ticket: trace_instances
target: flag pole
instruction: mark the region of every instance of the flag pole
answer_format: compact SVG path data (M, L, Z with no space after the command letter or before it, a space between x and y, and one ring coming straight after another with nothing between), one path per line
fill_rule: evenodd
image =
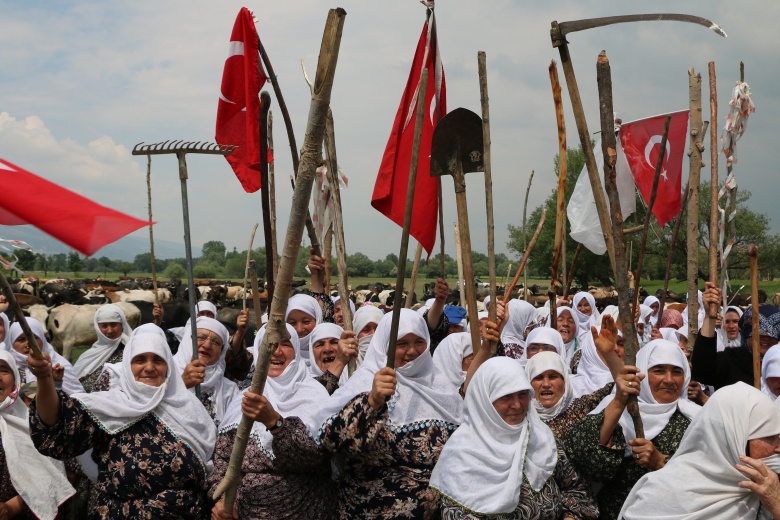
M263 91L260 96L261 100L259 113L260 159L261 189L261 200L264 232L266 260L266 269L265 278L267 293L267 301L272 301L274 289L274 263L273 252L275 248L272 230L270 200L268 148L268 114L271 102L271 98L267 91Z
M150 249L150 259L152 279L153 288L155 296L154 304L159 304L159 297L156 272L156 265L154 249L153 227L152 220L152 206L151 183L151 155L147 155L147 174L146 178L147 184L148 209ZM161 317L155 317L154 320L155 325L161 325Z

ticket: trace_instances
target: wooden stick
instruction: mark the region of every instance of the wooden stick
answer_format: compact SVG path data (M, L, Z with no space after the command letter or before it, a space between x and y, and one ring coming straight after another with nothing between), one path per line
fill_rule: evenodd
M330 10L323 37L319 59L314 92L312 96L302 157L298 171L298 182L293 196L290 217L280 265L275 294L270 308L268 326L259 350L250 391L257 394L262 394L267 376L270 359L280 340L288 338L284 317L290 292L293 275L304 228L304 217L308 208L315 171L319 164L327 111L329 106L344 21L346 13L342 8ZM224 494L223 510L230 515L234 509L237 488L241 480L241 468L253 421L244 415L237 430L232 454L226 474L214 493L215 500Z
M582 244L578 243L577 247L574 254L569 272L569 277L564 291L563 298L564 300L568 299L572 283L575 276L575 271L579 255L582 249Z
M256 327L258 331L262 326L262 312L259 299L260 291L257 273L257 266L255 260L250 260L249 270L251 277L251 282L253 305L253 312L255 317Z
M657 160L651 192L650 200L647 207L645 218L643 226L642 237L637 265L636 284L632 309L638 309L639 287L642 273L644 256L646 248L647 235L649 224L656 198L659 181L665 155L668 133L671 120L671 116L667 115L660 144L659 154Z
M242 310L246 310L246 306L247 296L248 290L247 285L250 274L250 266L252 261L251 256L253 244L254 237L259 224L257 222L253 227L251 232L248 246L247 250L247 254L245 268L245 273L243 285L244 291ZM259 331L260 326L260 322L257 322L257 327Z
M492 188L491 151L489 104L486 65L486 53L481 50L478 54L478 63L483 129L483 156L487 220L487 237L490 295L492 303L497 300L494 229L494 218ZM496 305L491 305L489 309L489 321L497 323ZM490 341L490 348L492 353L496 353L497 343ZM471 330L476 329L476 323L471 323Z
M562 243L565 238L563 231L566 217L565 210L565 196L567 169L567 151L566 134L563 105L561 94L561 89L558 77L557 66L554 60L549 65L548 69L552 90L556 117L559 148L559 163L555 234L550 289L548 293L550 305L550 316L557 316L557 301L558 269L560 262Z
M325 293L329 295L330 294L331 276L331 263L332 257L333 235L333 231L332 227L329 227L324 236L323 251L323 255L325 266L323 280L323 285Z
M405 206L404 221L399 256L392 316L386 366L394 369L397 338L401 311L401 297L403 293L409 238L418 165L421 137L422 137L423 117L425 110L425 103L428 81L428 70L426 66L422 72L420 80L416 111L413 143Z
M278 270L278 256L277 237L276 214L275 179L275 160L269 163L268 177L269 197L269 202L271 217L271 222L272 250L270 253L273 259L273 265L274 281ZM268 147L272 157L274 152L273 135L273 115L269 109L268 120ZM269 255L268 250L265 255Z
M538 226L531 240L525 250L524 254L516 272L515 277L506 289L503 298L504 305L507 304L510 298L510 294L516 285L524 269L531 252L534 247L538 237L541 231L546 218L547 211L545 207L542 212Z
M627 365L635 365L635 358L639 348L635 327L634 314L630 308L628 292L628 265L623 234L623 220L616 180L615 164L617 160L615 126L612 97L611 69L606 53L602 50L597 59L597 72L602 140L602 151L604 155L604 169L605 187L610 206L612 242L614 258L613 269L618 297L619 317L625 343L625 361ZM644 438L644 430L636 396L630 396L626 408L633 421L637 438ZM601 188L594 185L593 192Z
M267 301L271 301L273 297L274 285L273 238L271 228L271 218L269 183L268 181L269 177L267 137L268 125L268 112L270 108L271 98L267 91L261 92L261 102L259 114L260 120L260 162L261 184L261 201L264 229L264 239L266 258L265 280L268 297Z
M690 140L689 193L687 224L687 269L688 291L688 338L692 345L698 333L698 276L699 266L698 262L699 242L698 237L699 211L699 198L700 176L702 165L702 153L704 149L702 141L701 84L701 74L695 74L692 67L688 72L689 79L690 125Z
M454 227L454 231L456 250L456 259L459 285L459 302L461 307L465 308L465 284L462 260L462 254L459 231L457 222Z
M32 357L38 360L43 359L42 353L39 347L34 335L27 322L22 309L18 302L8 281L0 269L0 286L2 286L2 291L5 295L10 307L13 311L16 320L20 325L24 335L27 340L31 353Z
M440 247L440 278L446 280L445 248L445 232L444 223L443 202L441 180L438 178L437 194L438 192L438 204ZM415 288L414 284L412 284L412 288Z
M530 174L526 191L523 210L523 230L524 254L528 247L527 240L526 222L527 212L528 199L531 186L534 174L534 170L532 170L531 174ZM523 292L523 300L527 300L527 285L528 287L527 271L524 275ZM508 282L509 275L507 275L507 286Z
M410 288L408 292L407 290L407 295L404 306L406 308L411 308L418 275L419 268L423 249L422 244L418 242L412 271L410 281Z
M718 164L719 150L717 132L712 132L710 138L711 151L710 158L711 163L710 204L709 241L709 282L718 285L718 256L719 228L718 193L719 189L718 180ZM718 119L717 91L715 65L712 60L708 65L710 96L710 120L717 125ZM719 304L711 304L708 309L709 317L713 319L717 317Z
M338 270L338 291L340 297L343 321L343 329L347 331L353 331L353 318L350 305L347 266L347 258L343 220L343 214L340 190L337 155L335 140L335 128L332 113L329 109L326 121L325 142L327 165L327 177L330 188L330 193L333 206L333 219L332 228L335 239ZM348 375L352 375L356 368L355 358L351 358L348 365Z
M156 264L154 250L153 225L152 222L152 208L151 185L151 155L147 155L147 177L146 175L147 185L148 211L150 246L150 258L153 288L155 299L155 304L159 303L159 297L156 273ZM155 325L160 325L162 320L161 317L155 317L154 320Z
M509 283L510 280L509 279L511 272L512 263L510 262L507 266L507 273L505 278L504 287L506 287Z
M752 343L753 363L754 385L756 389L761 389L761 372L760 349L760 315L758 289L758 248L755 244L750 244L747 250L750 260L751 299L752 307Z

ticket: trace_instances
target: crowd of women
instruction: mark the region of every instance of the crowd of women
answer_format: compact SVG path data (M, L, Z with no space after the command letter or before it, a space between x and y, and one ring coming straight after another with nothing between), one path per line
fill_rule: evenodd
M393 339L393 314L370 304L353 309L353 331L344 330L340 300L332 301L318 284L289 300L283 337L271 357L263 394L252 393L250 383L267 328L260 328L250 349L242 346L247 314L240 315L232 337L211 303L199 304L193 339L190 324L178 331L148 323L131 331L120 308L110 304L98 309L93 322L99 340L72 365L54 351L37 320L26 318L44 358L32 356L21 327L0 313L0 518L308 519L352 518L535 519L780 519L780 410L775 403L780 384L780 310L764 303L760 306L761 390L752 388L752 312L729 306L714 318L703 309L720 301L720 290L709 284L700 296L699 335L688 349L685 314L660 309L658 300L649 296L634 314L639 345L635 365L625 365L617 308L597 309L592 296L582 292L557 306L556 316L520 300L480 302L479 323L468 323L461 310L444 306L449 287L439 279L434 298L416 310L400 309ZM253 421L234 504L213 496L227 471L243 415ZM635 396L643 432L639 431L628 405ZM473 345L469 328L480 328L481 345ZM488 320L488 305L495 307L497 322ZM316 256L309 263L316 273L322 262ZM389 345L394 342L396 350L388 368Z

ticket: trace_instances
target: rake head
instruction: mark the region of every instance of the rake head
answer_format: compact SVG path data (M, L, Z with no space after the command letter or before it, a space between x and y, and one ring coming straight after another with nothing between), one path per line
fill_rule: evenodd
M177 141L168 141L151 144L145 144L142 142L133 147L132 155L181 154L194 153L201 154L230 155L239 146L235 145L221 145L209 142L196 142L179 140Z

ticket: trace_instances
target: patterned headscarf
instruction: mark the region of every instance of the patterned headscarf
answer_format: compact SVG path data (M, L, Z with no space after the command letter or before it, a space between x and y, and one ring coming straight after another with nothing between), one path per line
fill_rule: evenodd
M760 304L759 309L759 330L760 334L770 336L780 341L780 309L770 304ZM752 336L752 314L753 310L751 305L744 313L740 319L739 325L742 338L746 340Z
M659 329L665 327L678 329L684 325L684 320L683 316L679 311L671 309L667 309L663 311L657 325Z

